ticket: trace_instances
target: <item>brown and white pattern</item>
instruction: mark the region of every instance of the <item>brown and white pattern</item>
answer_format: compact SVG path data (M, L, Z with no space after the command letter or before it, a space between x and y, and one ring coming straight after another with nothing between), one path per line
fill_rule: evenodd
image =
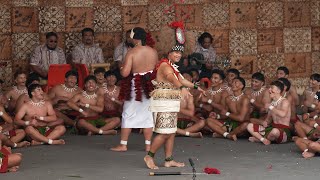
M80 43L82 38L81 33L77 33L79 32L75 33L65 33L65 49L67 54L71 53L72 49L78 44Z
M230 27L233 28L255 28L256 24L256 16L257 12L256 5L255 3L231 3L230 6Z
M230 53L234 55L256 55L257 53L257 32L255 29L243 30L238 30L234 29L230 31L229 42L230 49Z
M17 33L19 34L14 34L12 35L13 47L13 56L14 60L23 59L29 59L35 47L39 45L39 34L37 33Z
M203 22L208 28L228 28L229 26L229 3L209 3L204 5L202 10Z
M93 0L66 0L66 6L69 7L92 7L93 5Z
M10 6L6 6L2 5L0 7L0 33L10 33L11 31L11 21Z
M276 73L275 73L277 68L280 66L284 66L284 54L280 53L266 53L264 54L259 54L257 57L257 64L256 62L257 67L256 71L262 72L266 77L266 78L273 79L275 78Z
M310 24L310 7L309 3L301 2L286 2L284 5L284 26L287 27L300 27L309 26Z
M192 5L194 6L188 5L177 5L175 10L176 14L176 20L185 22L185 25L187 29L194 30L201 30L203 29L202 24L202 9L201 11L202 5Z
M26 60L16 60L12 61L12 72L16 72L17 70L21 70L27 72L29 72L30 68L29 70L29 60L25 59Z
M138 26L139 27L146 28L147 26L147 14L148 16L147 9L149 7L145 6L126 6L124 7L123 8L123 19L124 29L125 31L133 28Z
M304 52L311 52L311 28L285 28L284 31L284 51L285 53Z
M232 56L230 57L231 61L231 67L234 68L238 69L240 72L242 77L246 78L250 78L251 74L253 74L255 72L256 68L255 62L257 61L257 57L255 56Z
M122 24L121 7L119 6L98 6L94 8L94 30L97 32L121 32L122 30Z
M65 29L65 8L61 6L48 6L44 7L39 7L39 31L44 33L52 31L57 32L63 32Z
M258 28L265 28L282 27L283 25L283 3L281 2L262 2L257 4L257 18Z
M3 59L7 60L13 58L11 57L12 55L12 51L11 47L12 47L11 35L7 34L1 34L0 37L0 60L5 60Z
M293 53L291 54L285 54L285 66L289 68L287 69L290 69L290 77L303 77L311 75L312 68L311 67L311 54L309 53Z
M67 8L66 11L66 31L69 32L79 32L84 28L88 27L92 28L93 26L93 9L91 8Z
M148 10L148 30L151 31L158 31L162 28L161 27L173 21L175 17L175 13L174 8L170 8L168 5L164 4L156 4L154 5L149 5Z
M34 7L38 5L38 0L12 0L14 6L23 6L30 7Z
M38 10L34 8L26 7L17 7L12 9L12 32L38 32Z
M12 84L13 75L12 66L12 62L9 60L5 61L0 61L0 79L4 81L4 85L5 84L7 85Z
M95 42L98 43L100 48L102 49L104 58L105 59L109 61L112 61L115 47L115 45L118 45L121 41L121 33L96 33L95 38Z
M123 6L131 6L142 5L146 5L148 4L148 0L121 0L122 7Z
M312 55L312 73L319 73L320 75L320 52L313 52Z
M312 0L311 3L311 25L314 26L320 26L320 1L318 0Z
M315 51L320 51L320 27L318 28L312 28L312 50Z
M221 54L225 54L229 53L229 35L228 31L224 30L213 30L208 32L213 36L213 46L216 52L216 53Z
M283 52L283 30L281 29L264 29L262 30L258 30L257 40L258 42L258 52L261 53L274 52L278 53Z

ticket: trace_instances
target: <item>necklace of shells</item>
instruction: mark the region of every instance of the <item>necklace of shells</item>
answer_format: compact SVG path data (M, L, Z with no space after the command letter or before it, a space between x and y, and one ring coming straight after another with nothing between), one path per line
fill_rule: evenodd
M256 91L252 91L252 93L251 94L256 97L260 95L265 89L263 86L260 90Z
M85 98L89 99L93 99L97 98L97 97L96 93L95 93L91 95L87 94L86 90L85 92L84 90L82 94Z
M35 101L30 100L30 104L34 106L40 107L44 106L45 102L46 101L42 100L38 102L33 102Z
M271 105L276 107L276 106L280 104L283 99L286 99L284 97L280 96L280 98L278 100L274 101L271 102Z
M216 91L215 91L211 88L212 89L208 90L208 93L213 96L221 92L222 92L222 88L221 87Z
M18 89L17 86L13 86L14 91L18 94L20 95L23 94L27 94L28 92L27 93L27 88L25 88L21 90Z
M236 96L232 95L231 98L232 101L239 101L240 98L242 98L240 97L244 95L244 93L242 93L238 96Z
M107 87L108 86L104 84L103 87L103 88L105 92L106 93L111 96L115 94L116 92L116 88L115 84L114 87L112 91L109 91Z
M64 84L62 84L62 86L64 90L65 91L69 93L71 93L77 90L77 86L73 87L74 88L69 88Z

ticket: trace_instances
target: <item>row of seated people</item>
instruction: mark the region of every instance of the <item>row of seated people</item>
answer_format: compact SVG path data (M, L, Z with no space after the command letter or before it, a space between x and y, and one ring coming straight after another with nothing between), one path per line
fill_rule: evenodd
M202 137L201 131L205 129L212 133L212 137L223 137L236 141L238 137L249 136L249 142L261 142L267 145L272 142L281 143L289 141L292 133L298 134L295 140L302 152L304 157L313 157L319 145L316 141L319 129L317 112L320 106L318 102L320 74L313 74L310 78L310 88L305 91L301 105L295 91L290 91L293 87L286 77L289 73L286 67L280 67L277 71L279 79L271 83L268 89L265 84L264 75L258 72L252 75L251 88L246 88L245 80L239 76L240 72L235 69L228 69L226 78L222 70L213 70L207 87L201 84L206 91L205 95L199 95L195 91L190 90L193 95L186 101L182 101L179 116L179 127L177 134L193 137ZM3 95L0 107L0 116L4 122L1 126L1 139L4 145L15 148L31 145L28 141L22 141L27 135L32 145L49 144L65 144L64 140L59 138L65 133L66 129L63 123L68 126L75 126L80 134L116 134L115 128L119 126L120 122L122 102L118 100L119 89L116 85L117 80L115 75L110 71L106 72L103 68L95 70L95 76L88 76L85 80L85 91L76 86L78 73L72 70L65 73L65 83L53 87L46 95L38 83L40 77L30 76L27 80L25 73L16 72L15 77L16 86ZM296 118L296 110L299 105L304 112L302 120ZM191 72L182 72L183 76L191 82L193 78ZM17 170L19 158L8 166ZM19 154L15 156L21 158Z

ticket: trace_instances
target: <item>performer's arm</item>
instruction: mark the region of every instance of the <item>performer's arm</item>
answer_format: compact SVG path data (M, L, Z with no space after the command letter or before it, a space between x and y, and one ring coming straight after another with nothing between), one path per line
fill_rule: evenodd
M81 108L76 104L79 100L80 101L81 94L76 94L75 96L70 99L67 103L68 106L72 109L76 111L80 111L78 112L82 111L80 110ZM83 109L82 110L83 112Z
M272 108L271 110L269 105L270 112L271 111L276 115L282 118L286 117L286 116L288 113L288 111L290 108L291 107L289 101L287 100L283 100L282 104L281 104L280 108Z
M3 106L0 105L0 117L6 122L10 124L13 123L13 118L12 120L11 116L8 115L5 110Z
M14 123L20 126L28 126L30 123L30 121L26 121L22 120L24 116L25 116L27 111L26 110L27 106L25 104L21 106L21 107L16 114L14 119Z
M195 107L193 102L193 98L191 97L186 100L187 102L187 107L185 108L181 108L180 111L181 114L191 117L193 117L195 112Z
M47 102L46 101L47 115L48 116L36 116L36 118L38 121L49 122L53 122L57 120L56 114L53 108L51 103Z
M94 111L99 113L103 112L104 108L104 98L103 98L100 96L97 97L97 101L96 105L89 105L88 109L90 109Z
M246 98L242 101L241 106L241 111L240 109L239 113L230 113L228 117L229 117L233 120L241 122L245 121L247 119L245 119L247 114L249 111L249 100L250 99Z
M132 67L132 61L133 55L130 50L126 55L125 58L125 60L122 67L120 69L120 74L124 77L130 76L128 75L130 74Z

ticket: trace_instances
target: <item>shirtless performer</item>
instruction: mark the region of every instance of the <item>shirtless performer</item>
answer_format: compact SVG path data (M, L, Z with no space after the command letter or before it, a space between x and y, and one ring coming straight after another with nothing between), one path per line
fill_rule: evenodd
M122 108L123 102L118 99L120 91L120 89L117 85L116 87L117 78L114 72L109 70L105 74L106 84L101 89L103 90L104 96L104 108L103 115L106 117L120 117L121 119Z
M298 147L302 152L302 156L305 158L310 158L315 156L315 154L320 152L320 143L319 138L317 141L313 141L306 138L297 138L295 141L295 142Z
M302 96L303 102L302 100L303 112L305 113L309 113L316 110L316 106L314 103L318 102L317 101L315 98L315 94L319 91L320 91L320 74L315 73L310 76L310 80L309 85L310 83L310 89L306 89L303 94Z
M289 70L288 68L284 66L280 66L281 67L278 67L277 72L277 76L278 80L280 78L288 78L289 74ZM296 86L295 88L292 84L291 87L289 91L289 92L293 98L295 102L296 105L299 105L300 101L299 100L299 95L298 97Z
M18 153L16 153L12 154L10 149L9 148L4 146L1 134L1 132L2 130L0 126L0 173L13 172L14 172L18 171L20 164L22 160L22 154Z
M76 123L75 122L72 118L74 118L79 115L78 111L75 111L68 106L67 103L71 98L78 94L82 92L82 89L77 86L78 76L78 72L73 70L71 70L65 73L65 83L63 84L57 85L50 89L48 95L53 104L56 115L59 119L63 119L65 125L72 126Z
M62 121L57 119L57 118L51 103L44 100L44 92L39 84L31 84L28 88L28 94L31 100L28 102L22 105L20 109L18 110L14 120L17 125L25 127L26 134L32 138L31 145L38 145L46 143L51 145L52 144L65 144L65 141L63 139L59 139L66 131L65 127L62 125Z
M84 80L85 86L85 90L81 93L76 95L67 102L68 106L74 110L80 112L80 116L78 121L76 125L79 130L80 134L85 134L90 135L94 134L109 135L114 135L118 133L113 129L120 124L120 119L116 117L107 119L101 116L99 113L102 113L104 108L104 100L102 96L96 94L96 89L97 85L95 76L90 75Z
M230 94L232 94L232 90L231 87L233 82L233 78L234 79L238 77L240 77L240 73L239 70L235 69L236 68L232 68L227 70L227 74L224 84L223 89L228 90L226 91Z
M194 137L201 138L203 137L201 132L199 132L205 125L205 120L203 119L198 118L194 116L195 110L194 100L194 96L190 96L187 100L182 100L180 103L180 112L178 113L177 134L190 137ZM192 75L186 72L182 73L183 77L187 80L191 82L192 82ZM195 89L190 89L190 92L192 95L197 94L193 90Z
M102 87L106 85L105 72L106 72L105 68L101 67L99 67L95 69L94 72L94 76L96 77L97 81L97 87L101 88Z
M245 93L250 100L251 107L250 110L251 114L250 117L258 119L263 117L266 116L267 112L267 110L264 105L271 102L268 89L265 86L265 78L263 74L259 72L257 72L252 75L251 84L251 88L247 88L244 93Z
M17 71L14 75L15 83L16 85L11 88L6 94L5 92L5 97L7 98L9 103L8 105L8 109L9 113L12 112L14 112L16 107L16 102L20 95L25 94L27 94L26 79L26 73L22 71Z
M252 136L248 138L250 142L261 142L266 145L268 145L272 142L281 143L287 142L290 138L290 130L289 123L290 125L291 106L288 100L280 95L284 90L284 85L279 81L275 81L270 84L269 92L272 100L271 104L267 104L264 106L269 108L268 114L264 121L259 124L249 123L247 129Z
M150 150L144 158L144 160L148 168L153 169L158 169L154 162L154 158L155 154L160 147L164 144L165 154L165 160L164 167L184 167L186 164L174 161L172 156L175 136L177 129L177 115L180 110L180 102L182 96L182 100L187 100L191 94L189 92L187 88L194 88L199 90L203 92L203 90L184 78L179 72L177 68L172 64L178 62L181 58L184 47L178 44L173 47L169 53L167 58L162 59L156 68L156 78L153 82L155 85L155 90L151 94L153 99L152 103L150 107L152 112L154 112L155 124L154 131L158 134L153 140Z
M223 109L218 113L211 114L208 119L207 122L208 127L214 131L213 137L222 137L227 138L231 140L236 141L238 136L244 135L246 131L246 127L247 127L250 115L250 103L248 97L244 95L243 90L245 87L245 81L242 77L237 77L233 80L232 87L231 85L233 95L229 95L225 100L226 105L224 109Z
M124 78L122 81L121 86L120 95L119 99L124 101L122 117L121 130L121 140L119 145L110 149L113 151L121 151L119 152L127 151L127 145L129 136L132 128L143 128L143 130L145 141L145 150L149 151L151 142L153 123L153 118L152 114L149 110L150 101L149 100L150 97L149 94L152 91L153 87L152 83L150 82L152 73L158 60L158 55L156 50L146 45L146 34L145 30L139 27L137 27L131 30L130 39L135 46L131 50L127 52L123 65L120 69L121 74Z

